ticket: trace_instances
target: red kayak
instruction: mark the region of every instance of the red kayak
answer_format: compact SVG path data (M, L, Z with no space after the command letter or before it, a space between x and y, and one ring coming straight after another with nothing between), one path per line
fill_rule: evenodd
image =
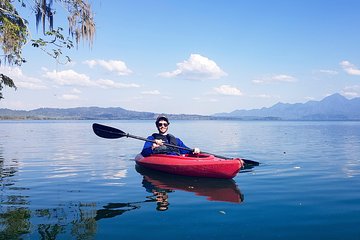
M225 159L219 158L209 154L189 154L177 156L161 154L156 154L146 157L139 154L135 160L138 165L151 169L168 173L172 174L190 176L197 177L220 178L230 179L236 176L239 171L243 165L243 163L240 158L229 159Z

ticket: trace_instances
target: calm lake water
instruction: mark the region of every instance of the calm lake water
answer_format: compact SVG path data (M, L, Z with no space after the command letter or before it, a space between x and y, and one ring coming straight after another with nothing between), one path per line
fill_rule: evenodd
M360 122L274 122L252 121L172 121L170 127L171 132L182 139L189 147L199 147L204 151L231 157L241 157L261 162L260 166L241 172L232 180L219 180L171 176L136 168L133 159L143 146L143 141L125 138L109 140L97 137L92 131L92 121L0 121L0 239L197 239L360 239ZM156 129L153 121L96 121L102 124L109 125L138 136L146 137Z

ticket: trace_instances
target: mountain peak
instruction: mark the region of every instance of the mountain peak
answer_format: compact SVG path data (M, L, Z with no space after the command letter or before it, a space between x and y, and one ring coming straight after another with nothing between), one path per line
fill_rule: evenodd
M336 102L341 101L341 102L345 101L349 101L349 100L340 94L339 93L335 93L335 94L330 95L326 97L322 100L320 101L323 102L329 101Z

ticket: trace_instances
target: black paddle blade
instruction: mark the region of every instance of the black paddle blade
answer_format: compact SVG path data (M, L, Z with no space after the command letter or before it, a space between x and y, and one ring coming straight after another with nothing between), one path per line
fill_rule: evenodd
M128 135L126 133L118 129L111 127L95 123L94 123L92 127L95 134L100 137L110 139L114 139L123 137Z
M257 166L259 166L260 163L259 162L247 159L243 159L242 157L242 159L246 165Z

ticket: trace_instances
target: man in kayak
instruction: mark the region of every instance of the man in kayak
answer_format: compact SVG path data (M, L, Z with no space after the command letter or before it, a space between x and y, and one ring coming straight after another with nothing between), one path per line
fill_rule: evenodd
M158 132L153 134L146 139L153 141L154 139L155 143L148 141L145 142L141 155L145 157L154 154L160 154L177 155L193 153L192 152L191 150L186 150L168 146L164 145L164 143L175 145L184 148L190 149L178 138L168 133L169 123L170 125L168 118L164 115L159 115L155 122ZM194 155L200 153L200 148L194 148L193 151Z

